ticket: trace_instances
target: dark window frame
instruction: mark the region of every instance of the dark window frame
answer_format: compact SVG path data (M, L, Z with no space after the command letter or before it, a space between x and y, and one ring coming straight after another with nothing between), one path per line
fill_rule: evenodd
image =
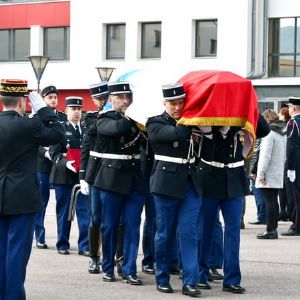
M68 26L58 26L54 27L44 27L43 49L43 51L44 55L49 57L49 60L54 60L59 61L70 60L70 27ZM51 29L62 29L64 30L63 35L63 57L53 57L50 52L49 54L48 45L48 38L47 40L48 30Z
M7 47L8 55L7 59L0 59L0 62L23 62L28 60L28 57L30 53L30 32L30 28L15 28L13 29L1 29L0 31L4 31L8 32L8 42ZM27 52L22 59L16 57L16 32L18 31L25 31L29 34L28 47Z
M108 60L121 60L125 59L126 45L126 23L110 23L105 25L106 38L105 43L105 59ZM121 55L117 56L112 55L112 52L110 51L113 47L112 46L111 40L117 40L116 31L117 26L123 27L124 29L124 35L123 39L124 41L121 50ZM120 38L121 42L122 42L122 37Z
M269 18L269 29L268 36L269 40L268 59L268 76L271 77L299 77L299 75L297 76L297 57L300 57L300 52L297 52L297 43L300 43L297 39L298 32L297 30L300 25L300 17L287 17L283 18ZM281 48L278 42L280 38L280 20L285 19L294 19L294 36L293 40L294 46L292 52L280 52L280 49L276 49L278 50L274 52L274 48ZM285 57L291 56L292 60L293 74L285 76L280 75L280 65L279 63L280 57ZM277 33L276 37L274 35ZM299 58L298 63L299 65Z
M218 31L218 20L217 18L215 19L203 19L195 20L195 32L194 39L195 43L194 50L194 56L195 58L212 57L217 57L217 51ZM201 54L201 44L198 40L200 36L199 29L200 28L199 24L202 23L209 23L207 22L211 22L216 24L216 38L208 40L207 42L209 45L209 47L208 48L210 53Z
M161 30L162 22L160 21L158 22L142 22L141 25L141 49L140 58L143 59L160 59L161 57ZM155 30L155 35L153 47L158 48L160 48L160 51L159 56L152 56L146 55L145 35L146 26L148 25L152 25L155 24L160 25L160 31Z

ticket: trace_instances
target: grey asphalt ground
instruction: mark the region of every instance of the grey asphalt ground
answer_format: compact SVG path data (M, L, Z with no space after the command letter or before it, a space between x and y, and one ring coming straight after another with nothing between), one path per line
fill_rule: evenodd
M138 274L144 281L144 286L132 286L122 283L121 279L113 283L102 282L101 274L92 275L88 273L88 257L78 256L76 247L77 229L77 224L73 221L71 235L71 254L67 256L58 255L55 247L56 235L55 200L52 193L46 213L46 238L49 249L43 250L36 248L34 242L31 256L27 270L26 285L27 299L34 300L54 299L59 300L83 299L96 300L116 299L127 300L141 299L145 300L166 299L189 299L181 294L181 283L177 276L172 276L171 283L175 290L174 294L163 294L156 291L154 277L141 272L142 251L140 246L138 261ZM285 237L279 236L279 240L257 240L256 233L264 229L265 225L251 225L247 223L256 219L256 210L253 195L246 198L247 205L245 217L246 229L241 231L241 247L240 256L242 276L242 284L246 289L246 294L238 295L222 292L222 282L212 283L212 290L202 291L201 298L214 299L242 299L246 300L261 299L271 300L288 299L300 299L300 237ZM290 222L279 222L279 232L288 229Z

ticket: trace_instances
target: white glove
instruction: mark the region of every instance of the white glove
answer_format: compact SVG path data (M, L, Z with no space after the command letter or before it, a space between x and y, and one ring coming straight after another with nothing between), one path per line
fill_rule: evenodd
M42 97L36 92L30 92L29 95L29 103L32 109L33 113L37 113L41 108L46 107L46 105Z
M290 182L294 182L296 178L296 174L295 170L287 170L287 177L289 178Z
M80 180L80 190L83 195L89 195L89 185L86 181L82 180Z
M51 162L52 160L50 156L49 151L47 150L44 155L45 157L46 158L50 160Z
M76 173L76 170L72 164L76 161L74 160L70 161L69 160L66 164L66 167L73 172Z

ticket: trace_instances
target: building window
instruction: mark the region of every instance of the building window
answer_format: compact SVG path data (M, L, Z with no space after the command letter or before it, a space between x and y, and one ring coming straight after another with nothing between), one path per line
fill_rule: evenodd
M0 41L1 39L0 48L0 61L24 61L28 60L27 56L29 56L30 52L30 29L16 29L12 30L0 30Z
M125 24L107 24L106 27L106 59L124 59L125 57L125 31L126 27Z
M150 23L142 23L141 26L141 58L160 58L161 56L161 22L152 22Z
M195 57L212 56L216 56L217 54L217 20L197 20L195 23Z
M268 69L268 73L269 77L300 77L300 18L275 18L269 20L269 36Z
M48 56L50 60L69 60L70 56L70 28L68 27L56 27L54 28L44 28L44 55Z

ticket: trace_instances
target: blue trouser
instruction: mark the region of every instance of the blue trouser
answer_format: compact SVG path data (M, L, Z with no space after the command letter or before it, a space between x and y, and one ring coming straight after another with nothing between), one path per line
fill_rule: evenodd
M66 185L54 185L57 203L56 204L57 230L57 241L56 246L58 250L66 250L70 248L69 239L71 227L71 221L68 221L68 214L71 196L72 186ZM80 193L78 195L76 207L76 214L79 232L78 245L78 251L88 251L88 237L89 217L87 207L87 196Z
M218 213L214 229L212 241L210 249L209 262L208 264L210 269L222 269L223 267L224 257L223 253L224 249L223 244L224 243L223 238L223 230L222 225L220 221L219 215Z
M254 182L253 187L253 196L254 194L257 210L257 220L263 222L267 221L266 220L266 210L264 197L263 192L260 188L256 188Z
M196 285L198 282L199 274L199 270L196 263L198 255L198 224L201 202L195 191L193 184L189 183L185 199L178 199L154 194L154 200L156 209L157 223L157 229L155 237L155 246L156 252L155 256L156 264L156 272L155 270L156 280L158 285L165 285L169 283L170 277L169 272L171 265L170 251L172 252L173 245L176 240L176 230L178 224L178 235L181 257L183 272L183 284L190 285Z
M50 174L45 172L38 172L38 175L40 183L41 197L43 206L43 210L37 214L36 220L35 231L35 237L37 242L41 243L45 243L45 231L44 222L46 210L48 204L50 193L50 189L49 178Z
M90 194L91 214L91 225L96 228L98 228L100 229L101 224L102 204L100 194L101 196L101 190L93 186L90 186Z
M101 190L102 212L102 222L101 226L102 242L102 249L103 255L102 266L103 272L112 274L114 271L114 257L116 252L118 227L120 223L120 217L123 216L124 235L123 248L123 256L124 258L122 266L122 274L127 275L136 275L137 270L136 266L136 262L138 251L140 232L141 213L142 213L144 201L144 197L140 192L137 185L133 184L129 195L124 195L117 193Z
M36 216L35 212L30 214L25 214L5 216L0 216L0 300L22 300L26 299L24 284L25 280L27 264L31 253L33 234Z
M155 207L153 197L147 188L147 192L145 198L145 219L143 229L143 235L142 244L143 254L144 256L142 262L143 265L154 265L154 240L156 229L156 223L155 225L156 220Z
M241 277L239 261L240 235L240 226L243 202L243 197L236 197L225 199L217 199L209 197L202 197L202 208L200 214L201 222L203 222L202 239L199 258L200 270L199 282L207 282L208 276L210 252L218 211L221 209L225 225L224 232L224 278L223 285L240 285Z

